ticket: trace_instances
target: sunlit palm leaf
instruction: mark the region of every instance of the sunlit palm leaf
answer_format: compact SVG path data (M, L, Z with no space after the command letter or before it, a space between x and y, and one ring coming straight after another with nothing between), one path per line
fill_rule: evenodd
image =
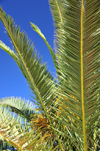
M47 70L47 69L44 63L43 65L41 61L37 55L36 51L34 51L34 47L33 46L26 36L25 33L21 32L20 33L20 28L16 26L13 22L13 19L10 18L12 17L6 16L5 11L4 13L1 7L0 8L0 18L4 25L7 31L7 33L11 40L14 47L15 52L19 60L18 60L19 62L17 63L23 74L26 78L28 82L30 88L35 96L35 100L37 101L33 102L40 108L42 112L44 112L46 116L49 121L50 124L53 128L53 125L48 114L48 110L50 106L51 105L52 105L56 97L54 94L55 84L55 80L54 82L53 78ZM59 142L59 144L63 151L63 148L59 139L59 137L56 132L54 129L54 131L56 136ZM9 53L10 55L10 50ZM16 59L15 61L17 62Z
M13 98L5 98L0 100L0 108L5 107L3 108L7 108L11 111L17 114L21 117L28 120L29 122L31 119L31 114L35 113L34 112L34 108L35 109L33 105L31 104L33 103L29 103L29 101L22 100L21 98L17 98L11 97Z
M32 29L33 27L33 30L37 32L42 38L47 46L49 50L53 60L55 67L57 73L58 70L58 65L55 53L54 52L47 41L46 38L41 31L35 24L31 23L30 22Z
M22 127L22 124L19 118L15 118L15 116L11 117L13 116L5 109L2 109L1 107L0 112L0 134L4 140L5 140L13 146L18 150L23 150L23 149L18 143L18 139L21 137L19 136L23 136L23 132L26 130ZM28 126L27 127L28 129Z
M54 148L54 144L53 137L47 132L46 132L43 134L40 127L36 129L34 124L29 125L28 123L23 124L23 128L22 125L22 124L19 118L12 117L7 110L3 109L1 109L0 112L1 117L0 118L0 134L4 140L5 140L17 149L18 151L31 150L35 151L42 150L48 151L50 148L55 150L56 149L60 147L57 144L56 148Z
M34 50L33 44L31 44L28 40L26 36L23 32L20 32L19 26L18 28L13 24L13 20L8 16L8 19L5 15L1 8L0 9L0 16L1 20L5 26L7 30L8 34L11 39L14 46L15 52L16 52L15 55L17 55L20 63L18 64L23 73L26 77L30 86L30 87L35 95L36 95L36 99L38 103L39 101L39 105L41 104L40 108L46 108L44 107L43 106L43 101L46 105L52 96L52 89L54 86L54 81L51 79L53 79L49 72L47 70L45 65L43 64L42 63L37 54ZM9 53L10 55L10 50Z
M61 117L61 121L70 131L72 134L72 130L78 134L83 142L84 146L84 150L86 151L89 146L89 137L93 125L100 115L100 99L98 96L100 93L100 33L98 32L100 29L100 0L93 0L89 1L87 0L83 1L83 0L79 1L75 0L50 0L51 8L53 15L55 23L56 31L56 50L59 63L59 78L60 86L59 84L60 89L58 89L58 95L62 96L59 101L60 103L61 109L59 112L59 120ZM90 140L92 140L91 136Z

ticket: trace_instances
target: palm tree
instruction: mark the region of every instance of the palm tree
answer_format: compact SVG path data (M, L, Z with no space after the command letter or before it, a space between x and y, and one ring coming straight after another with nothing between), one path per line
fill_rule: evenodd
M31 23L32 28L40 35L46 44L51 54L55 67L57 75L57 79L54 79L50 72L47 69L46 65L41 63L42 62L30 41L27 37L24 32L21 32L19 27L13 22L13 19L4 12L0 6L0 19L4 25L7 31L7 33L12 42L14 49L14 51L7 47L4 43L0 41L0 47L10 55L15 61L19 67L22 73L25 77L29 85L31 91L36 97L31 96L33 101L37 107L37 111L31 114L30 120L27 119L27 126L20 126L23 124L16 118L12 118L9 114L6 118L3 118L0 124L0 133L4 138L7 141L18 150L31 150L35 151L42 150L48 151L47 150L86 151L94 151L99 150L100 146L100 77L100 0L49 0L50 4L51 11L53 16L55 28L55 46L56 54L52 49L41 31L35 24ZM8 108L19 114L18 108L13 110L12 104L8 104ZM5 102L0 106L5 108ZM25 115L27 115L25 111Z

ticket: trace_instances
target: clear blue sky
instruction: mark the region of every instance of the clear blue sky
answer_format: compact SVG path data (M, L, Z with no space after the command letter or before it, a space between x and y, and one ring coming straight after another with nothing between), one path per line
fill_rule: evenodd
M47 62L48 69L55 75L55 71L52 59L50 55L49 51L44 42L35 31L33 31L31 27L29 22L33 22L34 23L40 28L42 32L45 36L52 48L54 48L54 30L53 21L49 6L48 0L0 0L0 5L6 13L13 17L15 23L21 27L21 30L25 31L31 41L34 42L34 45L37 50L43 58L43 62ZM24 77L20 71L16 64L10 56L2 50L0 48L0 99L6 97L14 96L16 97L20 97L23 99L30 100L30 96L27 94L30 94L29 87L28 89L27 83ZM0 20L0 40L1 40L8 46L12 49L13 48L10 42L10 40L8 36L6 35L4 26L3 25Z

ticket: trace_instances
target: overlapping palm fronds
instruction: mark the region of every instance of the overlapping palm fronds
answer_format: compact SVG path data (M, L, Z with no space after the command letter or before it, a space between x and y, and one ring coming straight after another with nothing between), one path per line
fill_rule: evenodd
M0 139L0 145L1 143L0 149L13 149L13 150L15 149L11 147L13 146L14 147L16 148L16 143L12 141L12 143L8 140L11 139L12 134L15 138L14 132L13 134L12 131L13 129L17 136L18 132L20 133L18 134L24 133L25 128L26 130L30 128L27 127L30 127L31 128L29 124L31 120L31 113L32 115L35 111L34 108L32 104L25 100L21 100L21 98L17 98L11 97L13 98L5 98L0 100L0 124L1 128L0 135L1 136ZM20 126L20 130L23 129L21 130L23 131L18 131ZM7 122L9 122L8 126L7 123ZM8 130L9 128L9 132L8 134ZM6 137L7 134L7 139ZM18 126L19 124L19 128ZM11 129L11 133L10 131ZM5 141L6 139L6 143Z
M30 121L31 125L30 127L30 131L25 130L23 136L19 137L20 143L20 148L30 150L48 150L85 151L96 151L100 146L100 138L99 134L100 128L100 0L49 0L50 4L51 11L54 19L55 31L55 45L56 53L54 53L47 41L45 37L37 26L31 23L32 28L40 35L46 44L51 54L57 73L58 78L58 82L55 81L50 73L47 69L46 65L42 63L41 59L39 59L38 55L33 46L26 36L24 32L21 32L19 28L13 23L13 19L5 14L1 7L0 10L0 19L4 25L11 40L14 47L14 51L10 50L4 43L0 41L0 47L10 55L16 62L27 81L31 90L35 97L32 96L32 99L38 108L38 112L34 113ZM16 112L19 111L12 107L11 108L11 104L7 103L7 107L8 106ZM6 133L4 133L6 137L7 130L6 128Z
M17 102L15 101L19 99L15 99L8 102L9 106L7 105L7 101L5 104L5 106L1 106L0 109L0 135L1 145L2 143L5 145L2 145L2 149L5 148L10 148L10 145L17 149L18 151L31 150L37 151L40 150L47 150L51 149L55 151L59 147L58 143L55 148L54 145L54 141L53 141L55 138L52 130L50 127L49 123L44 116L43 116L38 113L37 113L36 109L34 109L34 113L30 113L29 116L30 116L30 120L24 120L27 119L26 116L24 118L24 114L20 113L21 112L23 108L18 110L18 104L24 105L24 110L25 108L25 101L24 103L19 101L15 108L14 104L15 105L13 102L11 106L10 103L11 101ZM12 114L12 112L10 112L9 107L12 109L10 110L16 113ZM6 140L6 142L8 143L4 144ZM8 109L6 108L4 107L8 107ZM26 115L28 116L27 113ZM10 100L9 98L8 100Z

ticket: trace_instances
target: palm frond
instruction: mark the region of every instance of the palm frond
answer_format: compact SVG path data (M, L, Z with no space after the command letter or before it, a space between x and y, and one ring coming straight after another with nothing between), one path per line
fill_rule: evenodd
M0 116L1 114L0 119L0 137L1 135L3 139L7 141L7 142L18 150L23 150L23 149L18 143L18 138L19 140L20 136L23 136L23 131L24 133L25 129L26 126L28 130L28 128L29 126L25 124L25 127L23 127L22 128L22 124L19 118L16 117L16 119L14 114L12 118L12 116L6 109L2 108L0 110Z
M48 71L44 63L43 65L41 61L37 55L36 51L34 51L34 48L30 41L26 36L24 32L20 32L20 28L18 27L13 23L13 19L11 19L11 17L7 16L0 6L0 19L4 25L7 31L7 33L11 40L14 47L15 52L19 59L19 61L18 65L21 70L23 74L26 78L28 82L30 88L35 96L36 104L38 105L42 112L44 112L46 116L49 121L51 126L53 127L53 125L48 114L48 109L52 103L55 99L56 96L54 95L55 83L52 76L51 75ZM58 135L55 130L54 132L58 140L60 146L63 151L63 148Z
M35 31L41 36L48 48L52 57L55 67L56 71L58 71L58 65L55 53L54 52L49 44L46 39L46 38L38 27L34 24L30 22L31 26L33 29Z
M42 150L48 151L49 149L54 150L59 148L59 145L56 145L56 147L54 147L54 139L52 135L51 136L50 131L46 131L46 128L43 128L44 124L42 123L41 123L42 125L38 127L39 126L36 126L36 123L34 125L34 121L36 121L37 117L36 115L36 119L33 119L32 123L31 121L31 125L27 123L22 123L18 117L15 118L13 114L13 118L12 115L5 109L1 109L0 112L1 117L0 118L0 136L9 143L15 148L19 151L26 150L31 150L35 151ZM38 118L39 121L37 123L40 122L40 115ZM43 131L40 130L42 129ZM50 127L49 128L50 130Z
M34 95L35 93L36 97L36 101L39 102L40 106L40 108L42 107L43 109L43 103L42 103L44 100L48 102L48 98L50 102L50 100L52 97L52 89L55 85L53 78L49 72L48 72L46 67L44 63L43 65L41 59L39 59L39 57L34 49L33 45L27 38L25 34L26 33L20 32L20 31L19 27L15 26L13 22L13 18L12 20L11 17L7 17L1 8L0 9L0 18L1 20L5 26L9 36L11 38L14 48L15 52L15 56L16 54L18 58L20 63L18 65L22 72L25 76ZM44 87L45 87L47 92L47 95L43 88ZM9 54L11 54L10 52L9 50Z
M91 132L90 130L95 122L96 122L100 115L100 97L99 99L100 93L100 46L100 33L98 32L100 29L100 0L93 0L89 1L87 0L83 1L83 0L79 1L75 0L50 0L51 9L53 16L55 24L56 32L56 48L57 56L59 64L59 80L60 84L57 93L61 96L58 102L59 106L61 107L59 112L59 118L64 125L69 129L72 134L72 130L79 135L83 143L84 149L86 151L89 146L89 140L88 138ZM92 140L92 137L89 139Z
M10 109L8 110L14 113L19 114L17 115L29 121L31 120L31 114L33 114L35 109L35 108L30 101L30 104L29 101L23 100L20 98L16 98L13 97L9 98L2 98L0 101L0 108L4 107L5 108Z

